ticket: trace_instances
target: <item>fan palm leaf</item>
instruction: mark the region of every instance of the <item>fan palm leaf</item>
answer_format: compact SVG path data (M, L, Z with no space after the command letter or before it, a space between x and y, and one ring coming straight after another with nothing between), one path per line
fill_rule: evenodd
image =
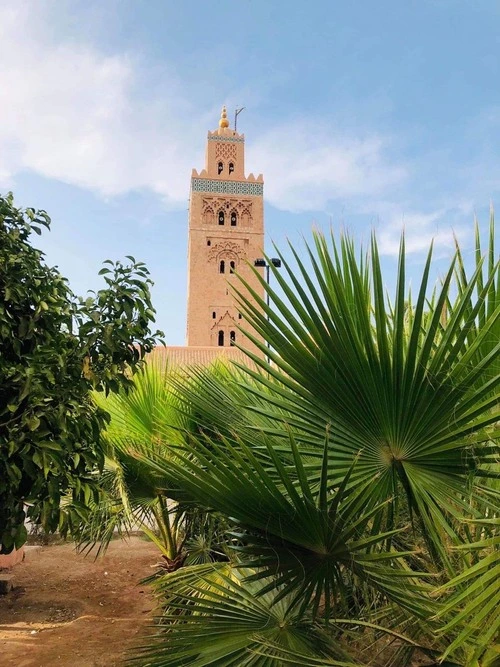
M476 220L475 229L475 266L480 269L475 287L478 293L482 293L484 297L479 303L477 318L467 333L467 342L469 343L481 333L486 324L500 304L500 272L496 268L498 261L498 256L495 246L495 221L493 208L491 208L488 241L486 251L483 259L482 245L479 225ZM500 338L500 319L492 327L488 327L488 334L482 338L481 347L477 350L475 361L478 363L492 351ZM465 259L457 243L457 260L456 280L462 293L467 288L468 282ZM500 355L497 355L496 361L488 371L489 377L493 378L500 373ZM489 282L489 276L496 274L496 279ZM486 283L488 288L484 290Z
M476 562L436 590L436 594L451 589L456 589L437 614L439 618L450 619L440 629L440 634L445 635L457 629L457 635L446 650L444 656L451 654L457 648L470 644L473 648L469 651L471 664L493 651L492 644L499 641L500 633L500 536L498 532L500 518L473 521L478 525L488 529L494 528L498 529L490 536L485 536L479 541L454 548L464 551L483 552L483 556ZM496 643L496 655L500 655L500 643Z
M302 664L299 659L310 660L306 664L322 664L340 667L359 667L362 663L351 659L341 643L311 619L292 611L286 596L277 596L277 591L264 592L266 581L252 582L249 571L232 568L228 565L204 565L184 568L178 572L154 580L153 587L163 606L163 614L158 620L156 636L137 652L137 660L142 664L154 667L171 667L181 665L193 667L207 667L211 665L222 667L282 667L293 664ZM401 636L401 640L412 645L413 641ZM339 630L337 634L340 638L343 632Z
M132 391L107 396L96 394L95 399L99 406L108 412L110 419L104 437L106 455L104 469L100 477L100 494L98 499L90 500L84 511L84 520L81 525L74 527L73 532L78 538L80 549L89 551L98 546L97 555L106 549L111 539L117 535L123 536L134 530L141 530L155 543L166 558L172 560L178 557L183 548L187 528L194 525L185 508L169 500L165 488L165 481L142 465L132 453L138 448L144 454L152 450L168 459L170 443L182 442L189 415L182 411L174 386L175 373L165 364L153 360L134 376Z
M453 520L469 507L469 494L479 500L482 494L473 474L490 475L488 464L494 462L497 447L488 428L500 419L499 396L500 375L493 371L500 352L500 340L491 338L500 321L500 303L484 313L483 304L498 277L498 263L490 263L485 277L482 272L482 260L451 305L449 295L458 260L454 258L433 300L428 296L432 249L427 258L416 302L408 316L409 297L405 296L406 266L404 242L402 238L394 305L387 303L376 238L372 239L370 255L359 261L349 238L328 242L322 234L314 234L315 251L307 248L311 270L291 247L297 270L279 252L285 275L270 267L285 298L260 279L270 298L272 307L255 292L249 299L239 292L240 306L257 333L253 340L263 353L249 355L265 374L247 370L254 380L267 388L268 402L267 416L272 419L276 408L296 415L296 426L308 421L311 431L330 425L331 479L344 474L360 451L353 482L362 485L370 480L373 502L398 497L403 489L411 512L417 513L426 537L445 562L449 562L442 540L459 540ZM485 340L489 340L489 352L477 360ZM274 379L280 384L276 393L269 391ZM319 474L320 459L308 474ZM473 327L478 326L477 336L467 337ZM270 351L258 336L271 343Z
M137 453L143 465L151 467L167 480L172 497L184 501L188 500L229 518L235 527L231 535L236 542L235 550L239 555L241 567L256 569L253 580L270 579L263 591L280 588L278 598L287 596L291 605L299 607L303 614L307 608L314 617L320 612L328 617L347 600L346 578L354 577L418 616L426 618L433 614L433 603L426 595L431 589L419 580L421 573L411 570L402 560L412 552L383 551L386 539L402 529L371 534L369 529L382 506L365 507L366 489L358 488L356 495L347 489L354 465L337 487L331 488L328 469L329 445L325 441L322 471L319 487L316 491L308 481L297 444L291 436L290 447L294 464L293 475L282 463L269 438L265 438L269 458L274 467L271 474L269 464L265 467L254 453L251 446L237 439L233 443L223 439L216 448L208 441L194 438L188 443L175 449L175 456L166 462L161 455L147 458Z
M336 651L337 628L346 636L355 623L377 635L384 627L402 642L389 664L402 665L419 642L432 658L443 652L462 664L485 647L478 625L470 621L479 608L494 628L498 592L486 567L496 564L494 537L461 520L468 515L475 521L498 516L500 501L496 484L500 410L498 373L500 305L496 301L499 267L490 250L486 263L479 253L471 276L466 275L460 252L454 257L440 285L430 288L432 248L428 255L415 301L406 288L406 251L402 240L394 299L386 295L376 239L372 239L370 254L357 254L353 242L345 235L339 243L316 233L306 264L292 247L296 269L281 255L285 276L272 268L280 292L264 284L273 306L253 292L250 299L240 293L240 307L257 333L253 338L261 354L248 354L255 364L237 373L226 369L217 376L198 370L175 385L183 421L181 431L159 421L157 448L139 440L128 452L150 475L162 495L225 518L230 528L225 541L234 565L215 586L207 570L194 570L165 579L165 626L153 650L143 655L157 665L240 665L331 664L350 660L323 643L324 653L314 653L308 644L282 641L274 620L264 622L269 634L261 633L265 613L283 613L282 620L314 627L320 619ZM443 566L450 580L431 597L431 576L444 582ZM469 554L477 548L488 550L482 557Z

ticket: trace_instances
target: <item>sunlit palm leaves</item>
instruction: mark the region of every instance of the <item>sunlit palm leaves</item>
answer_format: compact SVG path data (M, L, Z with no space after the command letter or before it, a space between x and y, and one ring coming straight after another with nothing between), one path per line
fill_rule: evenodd
M440 628L440 634L445 635L457 630L457 635L446 650L445 655L452 653L457 647L462 646L469 640L473 648L471 652L471 664L487 653L489 649L493 651L492 644L496 643L496 656L500 659L500 536L497 531L500 526L500 518L475 521L486 530L480 541L456 547L463 551L478 552L483 553L481 558L442 587L437 592L450 589L456 589L439 613L438 618L449 618L448 622Z
M100 551L106 548L115 534L123 534L139 529L146 533L166 557L174 560L182 549L187 519L182 508L167 500L164 480L139 463L134 453L139 449L143 454L152 450L168 459L170 444L182 442L187 416L179 410L179 402L173 386L173 373L164 365L153 361L133 378L133 391L105 397L101 394L96 394L95 401L110 414L111 419L105 434L106 457L104 470L100 478L102 492L98 500L89 504L85 522L77 533L81 549L91 550L97 544Z
M154 665L324 665L350 660L326 649L319 656L302 645L278 641L274 620L265 622L266 636L256 626L284 607L283 617L313 627L319 618L332 642L357 621L360 644L351 654L360 665L371 645L364 631L370 626L378 642L382 626L400 640L384 665L406 666L417 643L435 658L447 650L458 663L469 667L469 657L482 655L497 628L498 588L488 567L497 568L495 533L481 534L486 526L462 522L462 516L493 519L500 513L497 488L499 400L499 272L491 234L487 262L478 255L470 277L461 254L455 256L438 288L430 288L431 252L427 259L415 301L406 287L405 247L402 241L394 299L387 297L375 238L368 254L356 254L352 240L344 237L339 243L316 234L306 264L292 248L295 269L281 254L284 272L273 271L281 292L266 286L273 306L254 293L253 300L240 296L242 310L263 340L254 338L262 353L252 357L256 366L240 373L197 371L175 384L184 418L182 439L166 422L157 429L160 441L170 443L167 450L136 446L132 454L169 497L204 509L228 521L225 550L233 560L225 580L209 590L202 570L164 578L167 593L164 641L146 654ZM238 630L257 617L245 640ZM479 599L487 632L473 618L479 611ZM475 548L487 550L476 559L468 553ZM204 640L213 627L212 642Z
M274 280L278 282L286 300L264 282L273 306L269 307L255 292L251 301L240 295L241 305L249 321L272 346L271 352L256 337L255 342L272 362L271 366L256 354L253 360L286 388L269 397L269 416L276 407L289 411L318 430L330 425L332 479L343 474L360 451L360 458L353 477L359 485L371 479L371 498L381 501L404 490L411 511L417 513L433 546L444 557L443 538L457 539L449 519L467 508L462 498L468 493L477 494L471 475L480 468L487 475L486 465L495 459L488 428L500 418L498 399L499 375L491 372L498 360L500 341L491 338L500 320L500 303L483 313L482 306L498 276L498 264L492 263L484 278L479 265L451 305L450 288L457 264L454 258L440 288L429 298L430 252L427 259L416 302L413 306L405 287L406 274L404 240L401 245L395 300L390 304L385 293L376 239L372 239L370 255L359 261L349 238L328 241L318 233L314 234L315 252L308 248L309 269L292 247L296 269L281 255L284 272L274 271ZM477 359L485 339L490 341L489 353ZM264 375L253 374L256 380L269 385ZM474 325L478 335L469 336Z
M483 258L479 226L476 221L475 236L475 264L479 271L475 288L477 293L484 295L480 302L476 318L467 334L468 345L475 338L479 336L486 330L481 339L481 343L476 353L475 362L479 363L492 352L500 339L500 318L490 325L486 326L500 305L500 272L498 268L498 258L495 248L495 224L493 208L491 210L488 242L484 258ZM457 245L458 260L456 274L456 278L461 292L465 291L469 283L463 254ZM485 373L488 377L493 378L500 373L500 355L496 354L496 360Z
M121 444L125 447L138 443L157 443L160 448L164 442L181 442L183 437L178 434L188 419L178 411L179 401L173 387L176 376L175 370L170 369L167 363L158 361L154 358L149 360L146 368L134 380L133 391L127 394L122 393L106 397L102 393L94 395L96 402L109 413L111 418L106 433L106 441L112 445Z
M302 656L306 659L321 661L308 664L326 664L341 667L356 667L362 663L351 661L347 653L330 633L309 618L292 611L286 597L277 599L276 592L262 593L266 581L249 583L247 570L239 573L221 565L186 568L172 575L160 578L153 584L166 611L159 619L157 632L138 653L138 661L142 664L157 667L176 667L182 665L193 667L277 667L300 663L295 661L296 656Z

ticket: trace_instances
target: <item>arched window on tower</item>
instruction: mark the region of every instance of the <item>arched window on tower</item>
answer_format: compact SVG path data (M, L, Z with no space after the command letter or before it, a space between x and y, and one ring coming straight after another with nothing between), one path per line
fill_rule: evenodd
M220 161L218 163L218 175L220 175L222 173L223 169L223 163L224 162Z
M236 211L233 210L231 213L230 218L230 222L231 226L236 226L237 224L237 215Z
M234 273L235 267L235 261L230 261L230 273Z
M225 272L225 261L223 260L221 260L219 266L219 273L224 274Z
M221 329L218 333L218 346L224 346L224 331L222 330Z
M229 164L229 174L232 174L234 171L234 164L235 163L231 162Z
M218 214L218 224L220 225L224 225L225 223L225 214L223 210L220 210Z
M234 345L236 338L236 333L233 329L231 332L230 330L230 344L231 346Z

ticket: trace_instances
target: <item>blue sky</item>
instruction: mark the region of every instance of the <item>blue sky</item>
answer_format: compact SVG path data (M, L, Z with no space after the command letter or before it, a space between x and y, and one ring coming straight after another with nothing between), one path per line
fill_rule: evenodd
M154 304L168 344L183 344L185 332L187 205L191 168L202 168L207 130L216 128L221 105L245 106L237 128L246 134L247 172L264 173L267 241L283 246L287 237L299 246L313 226L347 228L362 241L376 228L387 271L393 270L400 231L405 226L413 270L417 273L430 239L435 238L437 255L443 263L452 253L452 230L471 252L473 215L486 225L490 201L500 200L500 3L495 0L361 0L354 2L275 0L215 0L211 2L156 0L0 0L0 192L13 189L18 205L45 208L53 218L52 231L39 241L50 264L57 264L78 294L100 286L96 276L102 260L131 254L146 262L154 280Z

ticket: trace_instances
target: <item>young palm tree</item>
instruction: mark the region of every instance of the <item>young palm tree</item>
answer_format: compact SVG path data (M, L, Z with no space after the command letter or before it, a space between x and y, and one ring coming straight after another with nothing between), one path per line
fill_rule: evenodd
M77 536L81 549L89 551L98 546L97 554L105 550L113 537L126 535L132 530L141 530L156 544L165 561L164 566L170 572L185 563L200 563L226 557L215 550L221 526L202 510L182 505L170 499L165 479L140 462L137 457L138 452L143 457L160 456L167 461L171 455L170 450L184 442L186 431L195 428L195 414L179 401L176 385L182 386L183 377L164 364L153 359L133 380L132 391L107 396L96 394L95 399L99 406L108 412L110 419L104 438L105 458L104 470L100 476L101 490L99 497L81 509L83 521L73 527L73 534ZM224 371L215 369L208 374Z

